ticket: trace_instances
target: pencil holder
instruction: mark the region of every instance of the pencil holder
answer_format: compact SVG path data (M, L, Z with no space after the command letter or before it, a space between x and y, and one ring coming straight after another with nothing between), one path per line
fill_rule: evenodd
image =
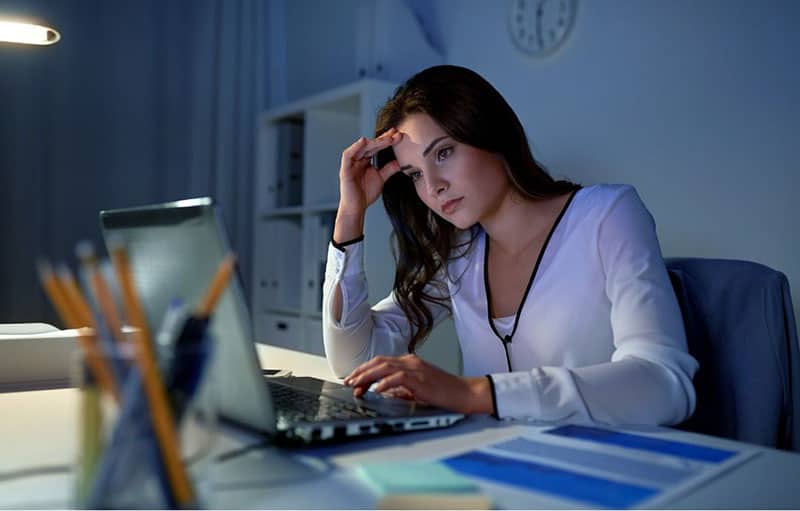
M212 481L212 452L217 432L216 406L212 385L204 385L213 353L211 340L204 327L193 332L200 337L192 339L177 338L170 346L160 346L158 361L160 386L168 405L168 421L174 426L173 447L178 456L171 461L165 443L171 441L155 423L166 420L152 403L146 373L142 371L136 343L131 341L105 346L100 356L111 374L117 390L109 389L110 382L97 377L89 353L81 356L74 371L81 395L80 440L75 478L75 507L95 509L148 509L201 508L206 504ZM175 476L176 467L187 475L190 498L186 499L186 487L181 487Z

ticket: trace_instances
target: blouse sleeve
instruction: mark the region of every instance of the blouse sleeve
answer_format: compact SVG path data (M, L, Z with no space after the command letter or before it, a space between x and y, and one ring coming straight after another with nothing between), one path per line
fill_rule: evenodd
M531 371L492 375L497 413L500 417L525 416L540 420L614 424L675 424L692 414L695 404L695 396L692 378L699 364L688 354L682 318L662 257L652 217L632 187L627 187L611 206L599 226L597 247L606 282L605 291L611 304L610 317L615 349L609 362L580 368L540 367Z
M391 294L372 307L368 302L368 293L366 275L364 269L364 241L339 249L329 244L323 289L323 340L328 363L336 376L344 377L359 365L378 355L399 356L407 353L410 337L410 325L404 313ZM333 309L333 303L337 284L342 292L342 312L340 321L336 321ZM445 306L429 305L434 318L434 325L444 319L449 312ZM432 286L427 290L433 292Z

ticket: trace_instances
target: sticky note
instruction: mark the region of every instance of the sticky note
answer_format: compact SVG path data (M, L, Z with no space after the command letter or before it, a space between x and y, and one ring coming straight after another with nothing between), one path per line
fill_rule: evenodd
M479 488L475 483L440 462L382 462L363 464L357 467L357 473L374 489L381 495L394 494L452 493L478 492Z

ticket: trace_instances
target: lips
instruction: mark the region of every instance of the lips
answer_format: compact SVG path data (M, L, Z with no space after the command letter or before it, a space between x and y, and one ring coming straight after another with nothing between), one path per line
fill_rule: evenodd
M444 203L441 207L442 212L446 215L452 214L459 206L463 198L462 196L461 198L451 199Z

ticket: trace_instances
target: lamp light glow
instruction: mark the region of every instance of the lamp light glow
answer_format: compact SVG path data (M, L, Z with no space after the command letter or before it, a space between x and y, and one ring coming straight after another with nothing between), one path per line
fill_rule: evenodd
M52 28L42 25L17 21L12 21L0 20L0 42L4 42L37 45L52 45L59 41L61 37L59 32Z

